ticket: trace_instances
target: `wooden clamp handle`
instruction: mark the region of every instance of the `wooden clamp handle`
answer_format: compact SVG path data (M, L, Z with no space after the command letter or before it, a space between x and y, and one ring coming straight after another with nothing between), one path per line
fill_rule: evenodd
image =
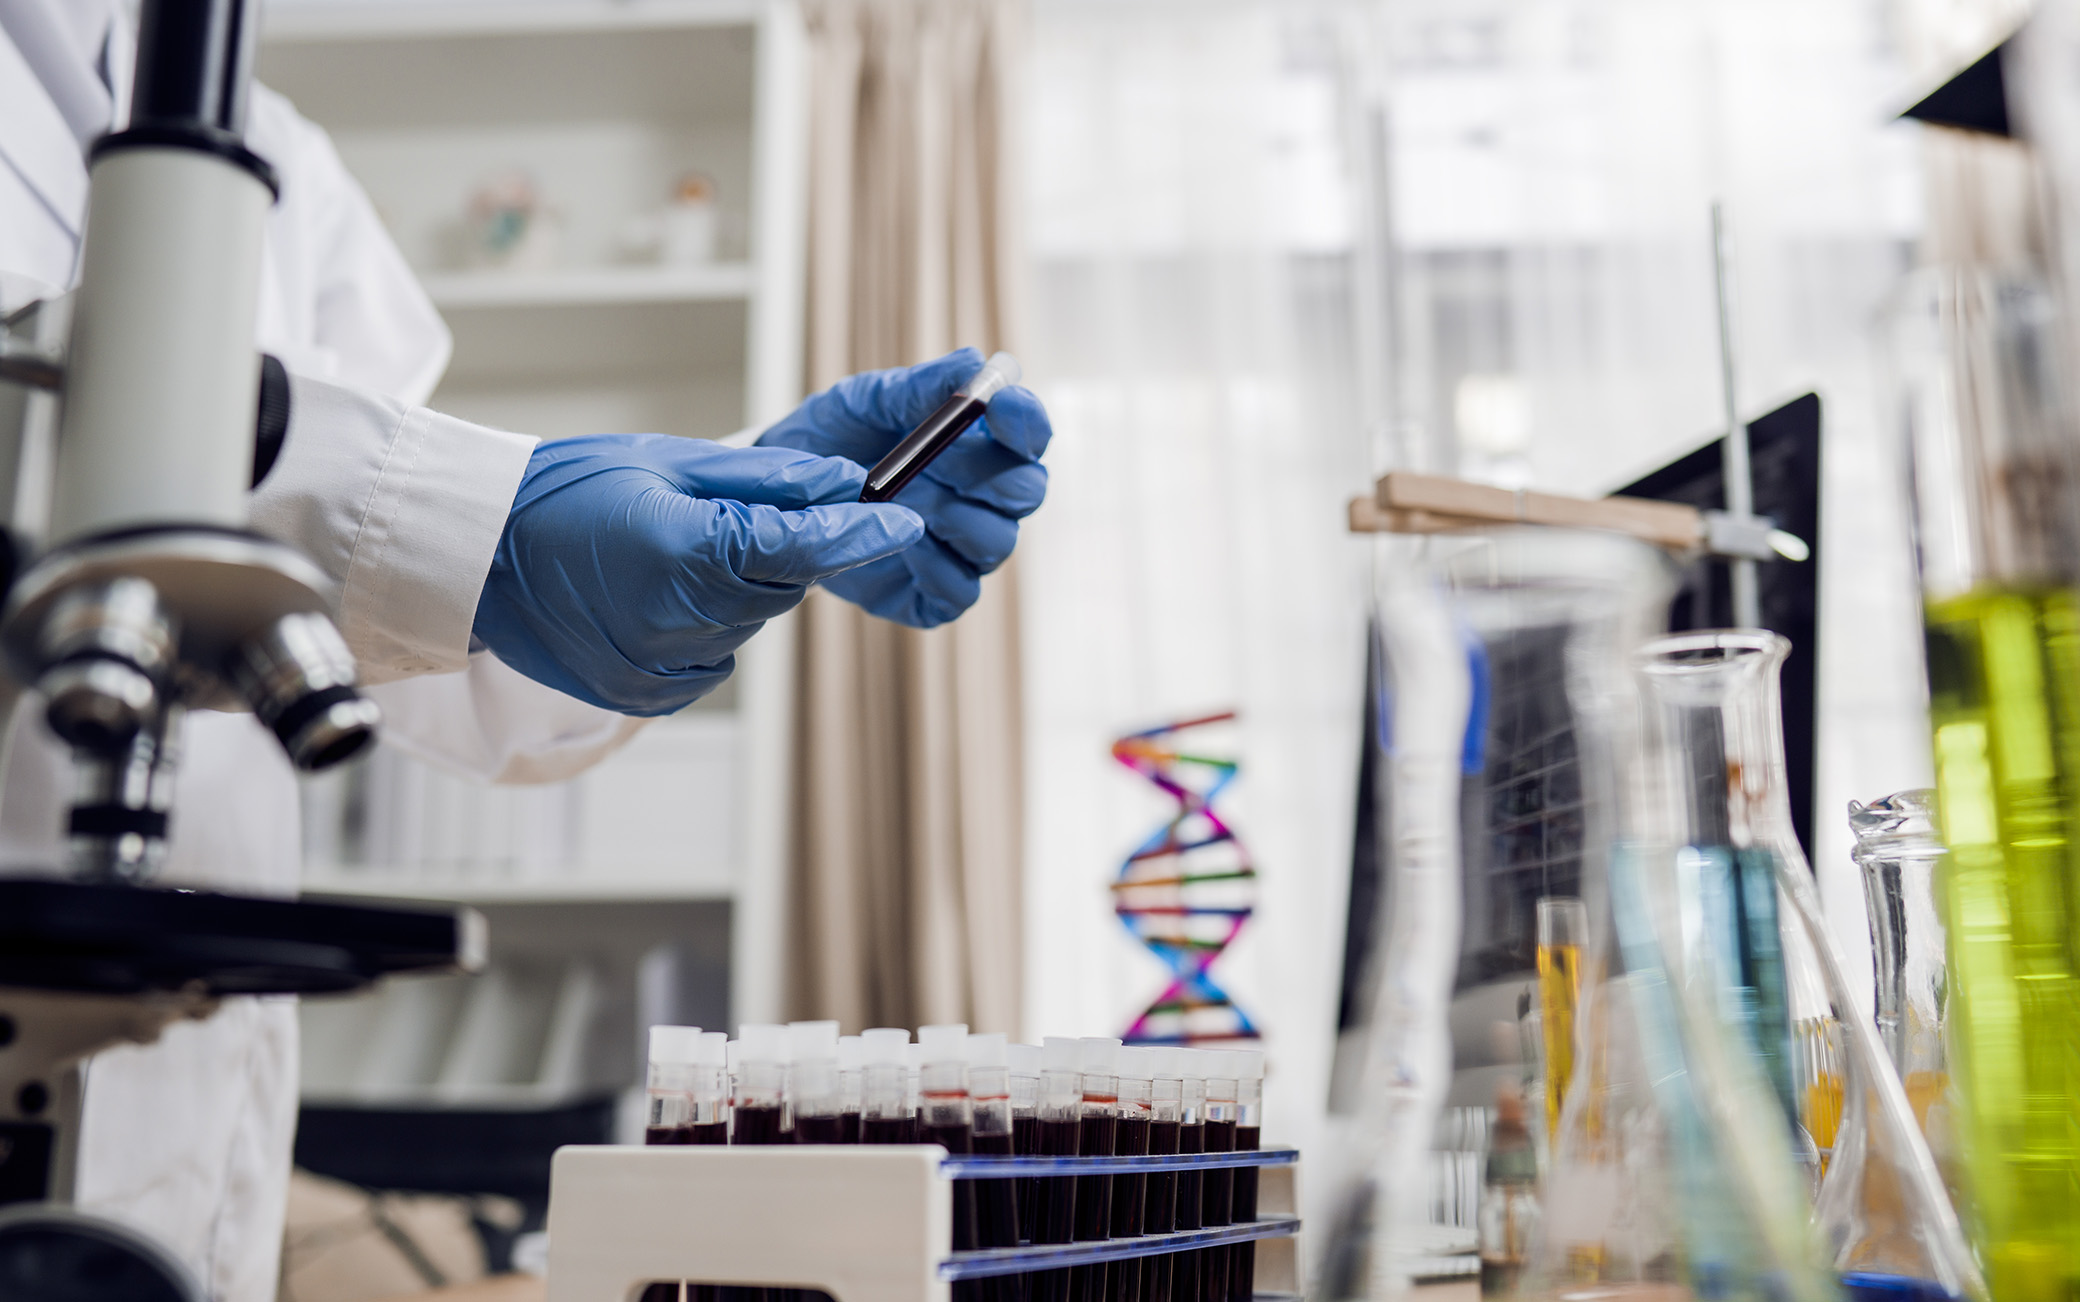
M1351 500L1348 525L1353 532L1434 533L1512 523L1607 530L1624 533L1675 551L1696 551L1705 545L1704 513L1688 505L1625 497L1591 499L1526 491L1515 491L1443 477L1395 470L1378 481L1374 495Z

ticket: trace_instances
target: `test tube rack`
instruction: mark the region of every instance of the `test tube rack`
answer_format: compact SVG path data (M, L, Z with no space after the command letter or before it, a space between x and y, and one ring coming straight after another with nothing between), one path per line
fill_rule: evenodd
M939 1145L769 1147L567 1146L554 1154L548 1226L547 1302L631 1302L648 1283L661 1280L822 1290L838 1302L949 1302L951 1283L1255 1241L1255 1294L1297 1296L1296 1149L1145 1157L952 1157ZM954 1182L963 1180L1186 1171L1260 1167L1257 1220L1240 1224L1133 1238L951 1252Z

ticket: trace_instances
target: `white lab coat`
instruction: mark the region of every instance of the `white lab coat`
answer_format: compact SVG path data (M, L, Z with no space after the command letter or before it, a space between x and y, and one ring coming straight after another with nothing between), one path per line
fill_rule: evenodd
M247 140L279 170L283 193L268 222L257 344L282 358L295 378L291 426L279 462L253 499L253 527L302 548L339 583L341 627L387 717L385 740L430 761L497 780L538 783L572 775L620 745L642 725L537 685L467 646L476 599L534 439L468 424L419 408L448 361L449 335L325 135L279 96L255 86ZM157 1045L103 1053L89 1068L78 1201L140 1226L185 1259L221 1302L264 1302L274 1296L296 1102L296 1027L292 1001L233 999L210 1021L171 1028ZM0 311L72 284L88 184L81 148L125 113L133 40L114 0L0 0ZM274 740L248 715L194 714L183 740L166 880L260 893L294 893L301 852L296 781ZM0 801L0 866L44 869L60 861L59 827L68 777L61 749L34 720L12 739Z

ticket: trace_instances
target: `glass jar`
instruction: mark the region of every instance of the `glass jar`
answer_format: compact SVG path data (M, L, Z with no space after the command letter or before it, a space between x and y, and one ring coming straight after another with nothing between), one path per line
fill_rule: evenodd
M2080 450L2064 380L2072 356L2050 291L2030 276L1952 268L1924 272L1913 281L1891 323L1895 382L1909 436L1935 762L1937 822L1949 855L1938 876L1947 930L1947 1065L1959 1104L1958 1125L1968 1184L1967 1217L1994 1296L2004 1302L2053 1302L2080 1290L2080 1078L2073 1064L2080 1023L2080 741Z

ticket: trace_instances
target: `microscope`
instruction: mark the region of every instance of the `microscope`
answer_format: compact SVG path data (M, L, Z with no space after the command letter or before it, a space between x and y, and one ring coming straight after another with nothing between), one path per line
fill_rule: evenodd
M66 862L0 881L0 1295L23 1302L92 1298L200 1302L199 1288L163 1250L132 1230L71 1210L84 1058L118 1042L149 1042L176 1019L207 1017L225 995L347 992L394 973L476 969L486 943L481 917L466 909L401 910L168 889L152 883L165 858L183 720L194 709L252 711L301 770L318 771L353 757L373 742L380 714L355 688L355 662L332 619L333 585L308 557L247 529L247 497L278 454L289 422L287 372L254 349L264 221L279 188L272 169L241 138L258 14L245 0L144 0L130 121L91 148L89 211L76 290L16 311L0 322L0 440L0 724L36 709L71 752L76 787L65 810Z

